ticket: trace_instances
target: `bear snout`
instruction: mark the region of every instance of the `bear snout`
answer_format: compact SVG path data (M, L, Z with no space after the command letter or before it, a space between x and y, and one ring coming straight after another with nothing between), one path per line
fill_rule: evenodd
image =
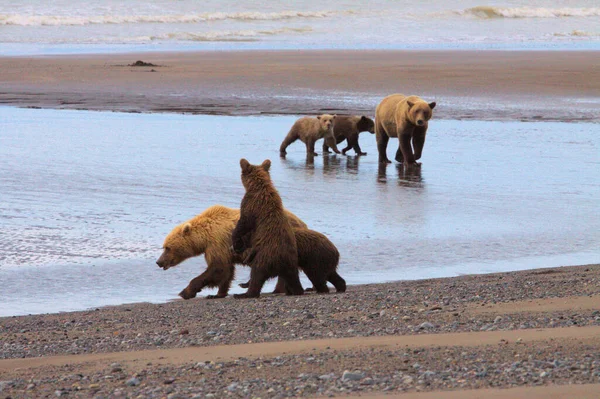
M424 125L424 121L420 119L421 120L417 120L417 124L418 126L422 126Z
M163 260L159 258L156 262L156 263L159 267L165 269L163 270L167 270L169 268L167 264Z

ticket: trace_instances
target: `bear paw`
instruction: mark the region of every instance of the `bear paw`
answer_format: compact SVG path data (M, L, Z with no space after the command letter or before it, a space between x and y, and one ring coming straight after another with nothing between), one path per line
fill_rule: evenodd
M218 295L207 295L206 298L209 299L219 299L227 297L225 296L227 295L222 295L216 294Z
M243 293L245 294L235 294L233 295L235 299L241 299L251 298L255 297L253 296L251 296L247 293ZM255 296L257 299L258 296Z
M183 290L178 294L178 295L185 300L191 299L196 297L196 293L194 292L193 292L187 288Z

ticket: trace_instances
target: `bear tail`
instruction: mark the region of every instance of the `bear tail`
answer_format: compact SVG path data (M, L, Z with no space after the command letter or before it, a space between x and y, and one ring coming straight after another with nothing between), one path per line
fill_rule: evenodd
M346 290L346 283L344 279L336 272L334 271L333 273L329 275L328 280L331 284L333 284L336 289L337 292L345 292Z

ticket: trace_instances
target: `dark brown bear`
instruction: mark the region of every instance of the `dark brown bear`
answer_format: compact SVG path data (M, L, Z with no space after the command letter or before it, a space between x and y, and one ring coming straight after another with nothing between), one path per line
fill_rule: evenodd
M337 292L345 292L346 288L346 282L337 272L337 268L339 261L339 252L333 243L324 235L316 231L304 228L294 228L296 238L298 251L298 266L306 275L312 283L314 290L320 293L328 293L327 281L333 284ZM273 293L285 293L284 282L279 278L277 284ZM248 288L249 283L243 283L239 285L243 288ZM250 255L246 261L251 260L252 255Z
M268 172L271 164L270 160L266 160L260 165L252 165L245 159L240 159L241 172L241 179L246 191L241 203L240 212L240 218L232 234L233 249L237 253L243 253L247 247L252 248L252 255L247 262L251 268L250 282L248 290L245 294L234 295L235 298L258 298L266 280L278 275L283 281L286 293L292 295L302 295L304 291L299 280L298 269L298 256L297 245L294 233L285 213L281 198L273 185ZM250 233L250 240L244 239ZM248 246L245 241L250 241Z
M337 116L334 120L334 133L336 144L340 144L342 141L347 140L347 146L341 151L344 156L352 147L357 155L367 155L367 152L362 152L358 142L360 133L363 132L375 133L375 124L373 120L365 116ZM329 147L333 144L331 139L325 138L323 145L323 153L329 153Z

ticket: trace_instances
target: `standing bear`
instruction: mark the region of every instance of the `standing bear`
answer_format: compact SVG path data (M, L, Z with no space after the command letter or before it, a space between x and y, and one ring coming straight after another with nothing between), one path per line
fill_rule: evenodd
M208 268L200 275L190 281L187 287L178 294L184 299L192 299L205 287L213 288L218 286L218 293L207 298L223 298L227 296L234 276L235 264L243 264L253 250L248 250L242 254L237 254L231 249L232 243L231 236L240 216L240 210L215 204L193 218L175 227L166 237L163 244L163 251L156 263L165 270L176 266L187 259L204 254ZM339 253L333 243L322 234L308 229L305 223L292 213L286 210L286 215L294 231L297 240L299 268L308 276L316 291L327 292L326 281L332 282L338 292L345 292L346 282L337 272ZM274 292L285 293L283 281L279 280Z
M278 276L282 279L285 287L286 293L290 295L302 295L304 291L299 280L297 243L294 232L286 216L281 199L271 180L269 173L271 162L267 159L260 165L252 165L244 158L240 159L241 172L241 179L246 192L242 200L240 210L240 218L232 234L233 250L239 254L243 253L248 247L252 249L252 255L248 257L251 270L249 287L247 293L234 295L235 298L258 298L264 284L269 278Z
M332 149L339 154L340 152L335 144L333 144L334 139L333 126L336 115L323 114L316 117L302 117L295 122L280 146L280 154L283 158L287 154L286 150L289 145L299 139L305 143L308 156L318 155L315 151L315 142L323 138L332 140Z
M399 146L394 160L409 166L417 165L416 161L421 157L429 121L432 116L432 110L436 106L435 102L428 103L417 96L405 96L401 94L394 94L384 98L376 108L376 114L375 131L380 163L392 163L387 157L387 145L390 137L399 138Z
M364 132L375 133L375 125L373 120L365 116L341 116L337 115L334 121L334 128L335 144L340 144L343 140L347 140L347 146L341 151L344 156L352 147L357 155L367 155L367 153L362 151L358 142L360 132ZM333 146L332 139L325 138L323 145L323 153L329 153L329 145Z

